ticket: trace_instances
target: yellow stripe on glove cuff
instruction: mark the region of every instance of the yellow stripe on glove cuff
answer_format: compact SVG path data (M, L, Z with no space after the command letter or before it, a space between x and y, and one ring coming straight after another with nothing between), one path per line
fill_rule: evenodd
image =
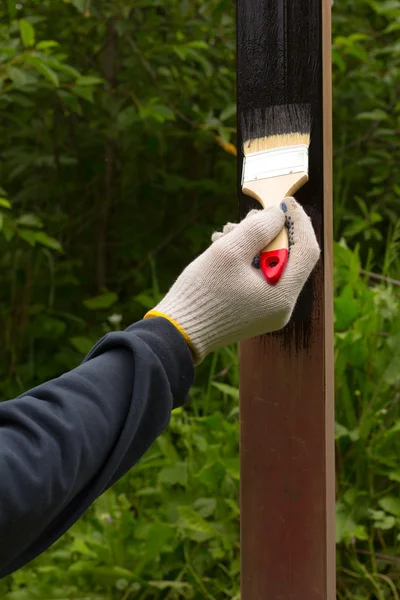
M184 338L190 349L193 355L196 356L196 352L192 342L190 338L186 332L179 324L179 323L172 318L165 314L156 310L150 310L144 317L144 319L158 317L164 318L168 320L181 334Z

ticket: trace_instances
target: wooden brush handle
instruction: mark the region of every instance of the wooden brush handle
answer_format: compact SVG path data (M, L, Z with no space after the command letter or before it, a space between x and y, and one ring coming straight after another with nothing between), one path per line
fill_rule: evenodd
M264 208L271 206L279 206L285 197L292 195L309 179L307 173L293 173L287 175L260 180L251 181L243 184L243 192L257 199ZM288 260L289 252L289 243L287 230L285 226L278 235L260 254L260 266L265 277L268 283L275 285L280 279L285 269Z

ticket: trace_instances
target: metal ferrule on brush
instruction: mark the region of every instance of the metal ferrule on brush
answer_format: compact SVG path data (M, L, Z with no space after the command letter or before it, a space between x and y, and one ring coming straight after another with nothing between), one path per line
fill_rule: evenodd
M286 175L294 173L308 172L308 146L301 144L300 145L286 146L276 149L267 150L253 153L246 155L244 159L242 179L242 184L252 181L259 180Z

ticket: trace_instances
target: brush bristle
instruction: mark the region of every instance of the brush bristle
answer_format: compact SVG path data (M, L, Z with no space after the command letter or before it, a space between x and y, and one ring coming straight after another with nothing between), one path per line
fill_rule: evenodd
M294 104L290 105L273 106L263 109L257 108L244 113L241 120L241 127L243 143L243 152L245 156L252 153L280 147L301 144L309 146L310 140L311 118L311 110L309 104Z
M310 142L310 134L304 134L297 132L299 133L277 135L249 140L243 145L243 152L245 156L254 153L286 146L292 146L301 144L309 146Z

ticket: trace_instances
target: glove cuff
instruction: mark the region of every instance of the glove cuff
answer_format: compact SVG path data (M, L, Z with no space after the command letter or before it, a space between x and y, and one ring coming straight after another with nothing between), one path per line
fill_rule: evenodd
M177 321L166 314L162 312L155 309L152 309L145 314L144 319L151 318L157 318L161 317L167 320L178 330L185 340L192 354L195 363L200 362L196 351L193 343L186 331L181 327Z

